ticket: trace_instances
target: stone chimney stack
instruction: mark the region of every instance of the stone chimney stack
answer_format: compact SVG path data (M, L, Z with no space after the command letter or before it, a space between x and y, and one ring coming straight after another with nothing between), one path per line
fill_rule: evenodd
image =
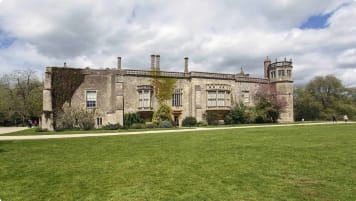
M155 70L155 62L156 58L155 60L155 55L151 55L151 70Z
M185 62L184 68L185 66L184 71L184 73L188 73L189 72L188 67L188 62L189 58L187 57L184 58Z
M68 67L67 66L66 62L64 62L64 68Z
M121 70L121 57L117 57L117 69L120 70Z
M156 71L160 71L160 55L156 55L156 65L155 68L156 66Z

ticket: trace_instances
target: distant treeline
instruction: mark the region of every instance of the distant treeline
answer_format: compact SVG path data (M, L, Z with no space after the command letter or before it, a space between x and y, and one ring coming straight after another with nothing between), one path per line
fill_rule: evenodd
M342 120L344 115L347 115L350 120L356 119L356 88L346 88L339 79L332 75L326 76L318 76L309 82L306 86L295 89L294 94L294 108L295 120L299 121L303 119L308 121L313 120L330 120L334 114L340 120Z

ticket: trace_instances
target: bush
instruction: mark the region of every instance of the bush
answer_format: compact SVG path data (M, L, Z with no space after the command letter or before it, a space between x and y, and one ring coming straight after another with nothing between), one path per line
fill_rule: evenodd
M67 106L63 108L63 112L59 114L56 123L57 121L55 128L56 131L60 131L70 129L78 128L85 130L89 130L94 129L95 125L95 118L94 118L96 113L95 110L78 109L72 108Z
M166 103L160 103L157 110L155 112L154 110L152 121L154 124L159 125L160 123L161 122L167 120L171 122L173 122L173 119L171 106L170 106Z
M159 125L159 128L172 128L173 126L171 122L167 120L163 120L165 121L161 121Z
M204 120L198 122L198 126L204 127L202 126L208 126L208 122Z
M95 128L95 111L85 110L81 110L83 111L80 111L77 117L78 117L78 122L79 128L83 129L84 130L90 130Z
M247 117L246 110L247 108L241 103L239 104L234 106L229 113L225 116L224 120L225 124L237 124L242 123L242 124L247 122Z
M125 114L124 115L124 127L127 128L131 127L134 124L139 123L143 123L143 119L141 117L139 113L127 113Z
M195 117L189 116L185 118L184 118L182 122L182 125L185 127L190 127L195 126L197 125L197 121Z
M131 128L134 129L141 129L146 128L145 124L141 123L135 123L131 125Z
M110 123L101 127L103 128L101 129L106 130L117 130L122 127L121 126L119 123L112 124Z

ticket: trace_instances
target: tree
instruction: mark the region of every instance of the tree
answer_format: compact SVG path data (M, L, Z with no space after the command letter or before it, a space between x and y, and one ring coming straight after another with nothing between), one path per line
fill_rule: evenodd
M324 77L323 76L319 76L315 77L312 81L307 84L306 88L316 100L322 104L324 110L325 109L326 109L332 105L334 105L336 100L334 99L339 99L342 95L343 92L345 92L345 87L342 85L341 80L337 79L334 75L328 75Z
M281 112L283 112L287 104L287 102L283 99L278 99L277 97L277 93L275 87L268 85L261 85L259 89L256 94L255 98L257 101L256 107L257 113L256 121L259 123L267 123L271 122L276 123L278 120L280 116Z
M304 119L307 120L318 120L320 116L320 114L322 110L322 105L320 102L316 101L315 97L305 89L303 88L299 88L295 90L294 99L294 103L295 119L298 120Z
M295 117L298 121L302 118L309 120L329 120L333 114L339 116L347 114L351 118L356 117L355 89L348 89L343 86L341 80L337 79L334 75L329 75L325 76L317 76L307 84L305 88L300 88L295 91L294 101Z
M39 117L42 112L42 87L43 85L36 76L35 71L29 70L21 70L19 71L15 71L12 73L3 75L1 79L0 95L2 100L0 103L0 112L4 114L5 118L10 121L15 119L11 117L14 117L20 115L23 123L28 119L32 117Z
M21 71L15 71L12 75L12 79L14 80L15 84L14 88L16 92L14 93L19 97L20 101L19 109L24 122L33 115L40 116L42 109L42 83L36 78L35 71L29 70L25 70Z

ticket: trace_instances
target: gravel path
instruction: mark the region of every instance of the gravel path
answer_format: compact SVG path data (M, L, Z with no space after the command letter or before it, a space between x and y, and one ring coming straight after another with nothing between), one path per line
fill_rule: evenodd
M264 127L276 127L299 126L305 126L316 125L333 124L329 122L322 122L320 123L313 123L291 124L285 124L263 125L248 126L232 127L225 127L203 128L196 128L176 130L160 130L146 131L126 132L104 133L98 133L76 134L61 134L41 135L37 135L15 136L0 136L0 141L19 140L27 140L48 139L69 138L92 137L114 136L125 135L133 135L163 133L180 133L196 131L220 130L235 129L244 129ZM26 128L16 128L21 130L26 129ZM3 128L5 127L0 127L0 133ZM5 129L11 130L9 127ZM350 123L356 123L356 122L347 122ZM12 130L7 132L13 132ZM337 123L340 124L345 124L343 123Z

